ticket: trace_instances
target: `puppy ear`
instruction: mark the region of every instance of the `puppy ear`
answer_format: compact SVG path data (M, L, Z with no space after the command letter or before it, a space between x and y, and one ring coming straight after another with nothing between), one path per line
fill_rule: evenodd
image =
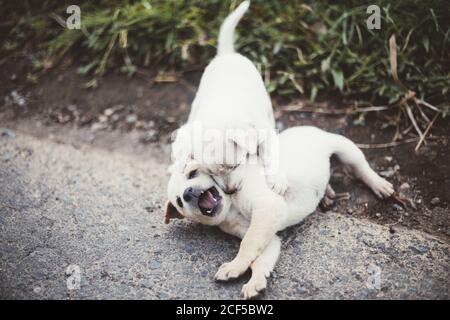
M250 129L242 130L236 129L238 130L233 130L228 137L230 140L234 142L237 146L241 148L247 152L251 155L253 155L257 153L259 143L258 139L258 135L255 129Z
M164 223L167 224L169 223L171 219L183 219L184 217L184 216L180 214L173 204L169 201L167 201L165 206L164 217Z

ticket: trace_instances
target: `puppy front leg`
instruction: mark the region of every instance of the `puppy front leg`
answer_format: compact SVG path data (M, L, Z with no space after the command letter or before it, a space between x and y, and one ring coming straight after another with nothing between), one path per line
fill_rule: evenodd
M222 264L215 276L216 280L224 281L229 279L236 278L245 272L248 268L262 253L266 248L272 239L276 237L276 233L280 228L287 214L287 207L285 202L281 197L270 192L271 196L267 195L264 199L258 198L254 207L252 214L250 225L240 245L239 251L237 255L231 262Z
M258 295L261 291L265 289L267 285L267 279L270 275L273 270L280 253L281 243L279 236L275 236L270 242L263 252L251 265L252 275L250 279L243 287L241 291L245 299L249 299L254 297Z

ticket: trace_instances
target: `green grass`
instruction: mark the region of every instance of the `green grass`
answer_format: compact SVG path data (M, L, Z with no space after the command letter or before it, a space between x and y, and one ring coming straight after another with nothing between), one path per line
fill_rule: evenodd
M346 99L355 99L378 103L388 103L398 99L405 93L392 79L390 73L388 40L392 34L396 35L398 49L398 74L403 83L420 97L447 111L448 107L450 82L450 7L447 1L355 1L299 1L253 0L249 11L239 25L237 45L239 51L254 61L263 75L269 91L282 96L295 97L302 96L314 99L340 96ZM182 70L205 65L214 56L218 29L225 16L241 1L221 0L150 0L134 1L117 0L113 1L79 1L82 13L82 31L63 29L55 20L67 18L65 2L47 1L37 4L31 0L27 5L5 8L12 28L7 30L8 36L2 47L3 50L13 50L27 39L32 39L51 55L72 54L81 62L80 73L100 76L110 69L132 74L140 67L147 66L163 71ZM381 30L368 30L366 26L366 7L371 4L377 4L381 7L382 21ZM128 46L123 47L124 36Z

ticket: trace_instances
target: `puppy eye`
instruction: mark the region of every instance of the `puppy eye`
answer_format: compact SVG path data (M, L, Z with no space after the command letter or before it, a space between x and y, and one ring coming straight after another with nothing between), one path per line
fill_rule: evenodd
M183 208L183 203L180 197L177 197L177 200L176 200L179 207Z
M190 179L194 178L197 174L197 170L194 170L190 171L188 175L188 179Z

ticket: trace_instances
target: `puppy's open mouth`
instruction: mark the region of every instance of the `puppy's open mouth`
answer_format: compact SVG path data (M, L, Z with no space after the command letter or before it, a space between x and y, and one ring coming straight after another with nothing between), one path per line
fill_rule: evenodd
M218 191L215 187L211 187L200 194L198 198L198 206L202 214L208 216L213 216L217 211L220 205L222 197L220 195Z

